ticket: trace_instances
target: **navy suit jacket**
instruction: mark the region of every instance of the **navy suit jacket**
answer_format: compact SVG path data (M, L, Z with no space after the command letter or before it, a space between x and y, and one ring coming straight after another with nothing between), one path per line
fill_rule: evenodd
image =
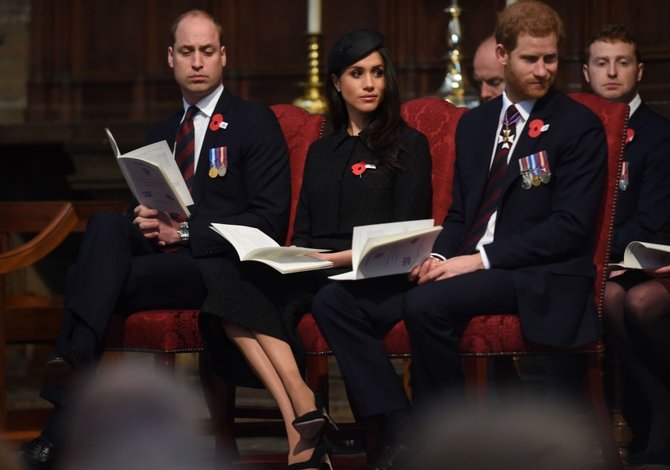
M232 253L233 249L229 243L208 227L212 222L251 226L260 229L281 244L285 242L290 206L290 174L288 149L275 115L268 107L237 98L224 89L214 111L221 114L229 126L212 131L208 128L204 139L195 175L193 194L194 205L190 207L191 217L189 221L190 233L189 250L198 263L208 291L216 280L222 257ZM166 121L150 130L147 137L149 143L165 140L172 149L184 110L180 109ZM211 148L227 147L228 168L225 176L213 178L208 177L209 163L208 153Z
M624 152L624 160L629 163L629 185L625 191L619 191L616 210L615 227L611 257L612 261L621 261L626 244L633 240L648 241L666 244L670 243L670 121L651 110L646 104L642 103L631 117L628 126L634 133L633 139L627 143Z
M595 340L600 332L593 295L594 267L592 263L594 222L603 190L607 152L604 129L598 117L585 107L553 89L546 96L536 102L527 122L520 134L503 181L503 192L498 206L494 241L484 247L492 268L511 270L516 286L519 312L523 333L532 341L555 346L575 346ZM460 120L456 135L457 155L453 188L453 202L443 225L444 229L435 244L435 251L447 257L456 255L477 213L484 192L502 104L502 96L465 114ZM518 159L545 150L553 177L549 183L523 190ZM528 123L538 119L548 128L535 137L530 136Z

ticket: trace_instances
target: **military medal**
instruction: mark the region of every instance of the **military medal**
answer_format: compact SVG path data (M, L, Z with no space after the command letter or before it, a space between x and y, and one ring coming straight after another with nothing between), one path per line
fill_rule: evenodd
M511 127L510 129L506 123L505 126L502 130L501 143L502 143L501 148L510 148L510 146L514 144L514 135L511 131Z
M621 191L625 191L628 189L629 183L629 162L624 161L623 163L622 161L622 166L621 175L619 181L619 188Z
M540 151L538 154L540 170L540 179L542 183L546 184L550 182L552 174L549 167L546 151Z
M227 161L227 146L222 146L224 147L213 148L209 150L209 162L210 166L209 175L211 178L222 177L226 175L228 162Z
M503 118L501 133L499 135L499 139L498 144L501 144L501 149L508 149L514 145L515 139L516 128L516 124L519 120L521 118L521 114L511 105ZM507 113L510 109L514 109L513 113L508 119Z
M520 171L522 178L522 189L529 189L532 187L537 187L541 184L546 184L550 182L552 174L550 170L546 151L541 151L537 153L529 155L518 160Z
M210 178L216 178L218 174L216 155L214 151L216 150L214 149L210 149L209 152L209 169L208 174Z
M532 184L530 170L528 166L528 162L526 158L520 158L518 162L522 179L522 188L526 190L531 188Z

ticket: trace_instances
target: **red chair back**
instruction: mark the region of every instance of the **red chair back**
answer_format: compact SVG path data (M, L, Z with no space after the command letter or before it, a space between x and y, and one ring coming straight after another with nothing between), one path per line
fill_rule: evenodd
M597 230L594 234L595 240L595 247L593 261L597 271L594 283L594 292L598 313L601 314L607 272L606 267L609 257L611 241L611 233L613 228L619 177L621 170L629 108L626 103L611 103L604 99L592 94L580 93L573 93L568 96L589 108L602 120L606 135L608 150L606 189L603 193L603 197L596 221Z
M290 104L279 104L270 106L278 120L288 146L290 155L291 179L291 205L288 232L286 242L290 245L297 204L302 184L303 173L307 152L311 144L321 137L325 123L323 116L310 114L301 108Z
M455 161L455 135L456 127L460 118L467 110L466 108L458 108L443 100L429 97L411 100L403 104L401 109L402 115L408 125L420 131L428 138L432 159L432 187L433 191L432 204L432 213L436 224L442 224L452 201L452 191L453 173Z

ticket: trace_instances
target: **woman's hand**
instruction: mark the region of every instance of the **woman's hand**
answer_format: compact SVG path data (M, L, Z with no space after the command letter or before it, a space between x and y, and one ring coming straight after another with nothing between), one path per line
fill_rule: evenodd
M653 269L645 270L646 273L655 276L663 277L668 276L670 275L670 265L668 265Z
M352 250L346 250L344 251L329 253L322 253L320 252L310 253L307 255L315 258L332 262L334 268L340 268L351 267L352 263Z

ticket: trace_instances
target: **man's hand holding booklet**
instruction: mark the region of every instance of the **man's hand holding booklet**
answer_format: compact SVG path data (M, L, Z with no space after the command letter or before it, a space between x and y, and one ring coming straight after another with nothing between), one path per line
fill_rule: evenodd
M187 207L193 204L193 200L167 142L162 141L139 148L125 154L121 154L118 146L110 130L105 128L106 133L122 173L127 183L138 202L151 208L168 213L174 219L186 219L191 215Z
M434 242L442 227L435 227L431 219L354 227L352 245L352 271L329 277L334 280L356 280L409 272L413 267L429 256ZM309 256L310 253L329 251L322 249L280 246L273 240L258 229L251 227L221 224L214 223L210 226L233 245L242 261L252 260L265 263L282 273L289 273L302 271L324 269L332 267L332 263Z

